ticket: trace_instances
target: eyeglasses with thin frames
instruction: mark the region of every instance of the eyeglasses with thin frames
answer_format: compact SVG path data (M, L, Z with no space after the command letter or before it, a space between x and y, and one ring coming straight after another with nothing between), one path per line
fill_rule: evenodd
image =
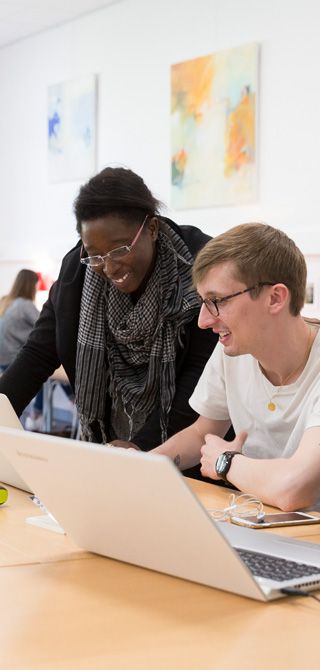
M87 265L91 267L100 267L104 265L107 259L115 261L124 257L131 252L138 240L149 215L147 214L144 219L143 223L142 223L130 245L125 245L118 247L103 255L87 256L82 256L85 252L83 244L80 250L80 263Z
M275 284L271 282L259 282L253 286L249 287L245 289L223 297L219 298L208 298L202 299L200 295L199 298L200 302L205 305L212 316L216 317L220 315L219 307L223 306L226 302L233 298L253 290L265 286L272 286Z

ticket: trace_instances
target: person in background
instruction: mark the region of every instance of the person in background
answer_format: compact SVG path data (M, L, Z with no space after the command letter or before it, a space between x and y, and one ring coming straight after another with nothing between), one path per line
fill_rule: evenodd
M34 303L37 288L38 278L36 272L28 269L21 269L17 275L9 293L1 298L0 303L0 367L3 372L13 361L28 337L39 315L39 312Z
M160 214L160 205L140 176L128 169L107 167L82 187L74 203L74 208L80 240L63 260L59 276L52 288L36 325L21 353L0 380L0 392L7 394L18 415L49 376L62 363L73 388L81 426L82 437L87 440L103 443L112 441L119 446L132 441L143 450L148 450L195 421L197 413L189 407L188 399L217 341L217 334L198 329L199 301L190 279L194 256L210 238L193 226L180 226Z
M191 406L200 415L194 423L157 448L154 452L169 455L183 470L200 461L202 474L215 480L223 480L242 491L249 492L264 502L288 511L310 506L318 508L320 499L320 358L319 321L303 318L301 311L304 305L306 284L306 264L302 253L285 233L265 224L253 223L238 226L211 240L198 254L193 269L193 279L202 305L199 318L199 328L208 329L219 336L219 342L207 364L190 399ZM236 436L228 445L223 438L232 421Z

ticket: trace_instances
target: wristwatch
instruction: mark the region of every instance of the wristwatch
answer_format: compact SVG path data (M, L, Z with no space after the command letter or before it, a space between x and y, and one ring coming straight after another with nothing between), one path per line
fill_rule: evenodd
M215 470L217 475L225 481L227 481L227 474L231 466L232 460L235 455L241 455L241 452L235 451L226 451L219 455L216 461L215 466Z

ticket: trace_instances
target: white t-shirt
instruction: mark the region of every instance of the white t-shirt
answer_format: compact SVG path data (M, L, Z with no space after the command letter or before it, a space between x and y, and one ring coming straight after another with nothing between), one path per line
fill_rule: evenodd
M320 426L320 331L317 332L307 364L297 381L286 386L274 387L261 372L257 360L248 354L232 357L225 355L223 347L219 342L207 363L189 402L192 408L203 417L218 420L231 420L236 434L243 430L249 433L243 449L245 455L255 458L289 457L298 447L303 434L306 429L313 426ZM271 398L277 407L272 413L267 407Z

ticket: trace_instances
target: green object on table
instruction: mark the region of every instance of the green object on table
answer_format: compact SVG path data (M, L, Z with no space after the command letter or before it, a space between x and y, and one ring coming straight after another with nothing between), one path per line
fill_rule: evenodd
M8 498L8 492L6 488L2 486L0 486L0 505L6 502Z

